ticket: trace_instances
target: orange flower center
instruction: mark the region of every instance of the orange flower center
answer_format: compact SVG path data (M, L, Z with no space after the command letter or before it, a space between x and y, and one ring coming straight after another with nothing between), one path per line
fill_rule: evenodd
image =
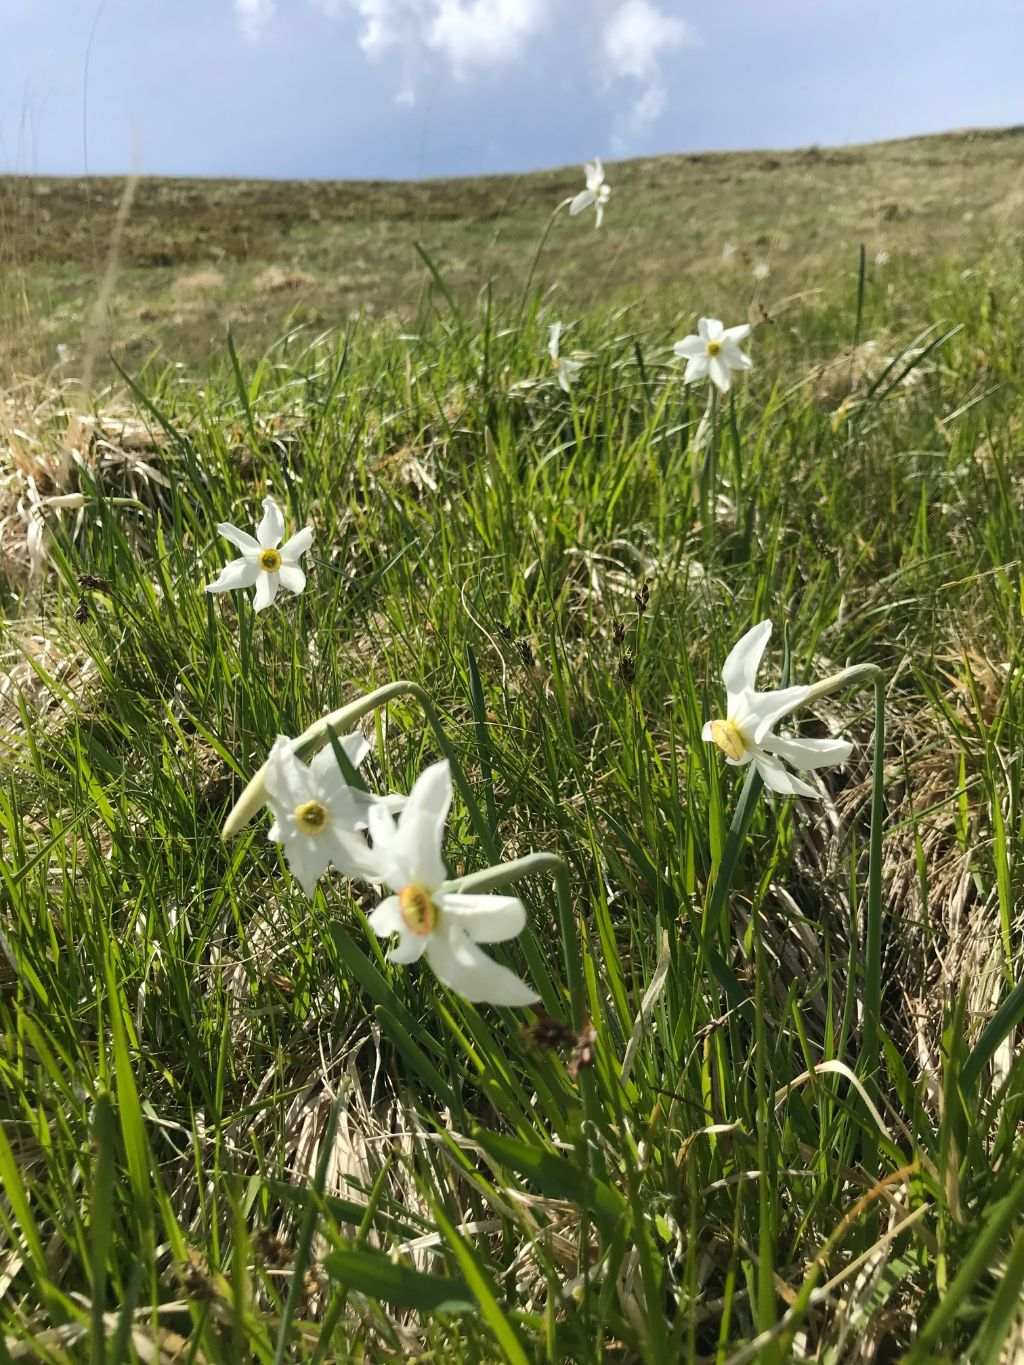
M721 349L721 342L717 340L709 340L706 344L706 350L708 355L712 357L718 355Z
M262 549L259 559L261 568L268 572L275 572L279 570L281 566L281 556L277 549L270 548Z
M294 812L294 817L301 831L309 835L318 835L326 828L328 820L328 812L322 804L313 799L297 807Z
M409 884L399 892L400 911L404 922L410 932L418 936L425 936L433 933L437 926L439 918L439 912L426 888L417 884Z

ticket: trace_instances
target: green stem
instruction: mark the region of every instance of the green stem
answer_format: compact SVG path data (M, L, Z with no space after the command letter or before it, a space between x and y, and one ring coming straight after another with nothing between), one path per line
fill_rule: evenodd
M521 325L538 263L557 216L561 211L571 200L567 199L559 203L550 215L536 248L522 293L517 321L517 326Z
M865 1076L876 1068L878 1057L878 1037L881 1006L882 910L882 842L884 811L884 771L885 693L883 676L877 672L874 678L875 706L875 723L873 747L873 771L869 862L865 938L864 1020L861 1071Z

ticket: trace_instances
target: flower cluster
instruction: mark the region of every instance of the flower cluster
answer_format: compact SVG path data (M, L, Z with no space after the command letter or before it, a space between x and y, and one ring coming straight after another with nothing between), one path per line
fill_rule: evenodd
M436 762L422 772L407 795L370 793L358 774L370 747L359 730L337 738L331 725L351 722L411 683L395 683L328 717L294 740L280 735L225 826L225 837L265 803L273 817L268 839L277 844L307 897L328 870L381 889L379 902L367 918L374 934L395 940L387 959L403 966L424 959L442 983L471 1001L510 1006L532 1005L540 998L525 981L484 952L479 945L512 940L525 928L526 912L520 898L492 892L525 874L524 863L494 867L465 882L450 879L443 857L444 830L452 800L452 775L448 761ZM776 795L818 798L819 791L798 775L845 762L853 749L846 739L781 735L775 729L801 706L860 675L864 669L849 669L821 682L759 692L756 678L773 628L766 619L745 633L727 656L721 675L726 695L725 715L706 722L701 737L719 748L730 766L753 765L765 787ZM212 593L254 587L256 612L271 606L280 588L301 594L307 581L299 561L312 544L313 530L308 526L286 540L284 516L275 501L267 496L254 537L225 521L217 530L241 552L206 589ZM751 331L747 324L726 328L718 319L701 317L696 332L675 343L675 356L686 361L684 383L709 380L719 394L729 392L733 375L751 368L751 359L740 347ZM572 217L593 206L598 228L610 193L600 159L585 166L586 187L566 203ZM584 362L561 354L562 322L548 326L548 353L561 390L570 392ZM302 755L328 736L332 741L306 761ZM486 895L465 890L473 884L490 888ZM713 395L705 421L715 412Z
M330 865L346 877L385 885L391 892L369 916L369 924L380 937L398 936L398 944L387 954L392 962L409 965L424 957L440 981L469 1000L518 1007L536 1002L540 998L523 980L485 954L477 944L511 940L523 930L527 915L520 899L501 895L460 893L449 880L442 855L444 829L453 794L449 762L436 762L422 773L408 796L377 796L348 784L330 747L320 751L308 765L297 756L293 741L280 736L273 746L265 769L264 794L274 818L268 837L283 847L289 867L309 897ZM357 731L339 741L351 768L357 769L369 753L368 741Z

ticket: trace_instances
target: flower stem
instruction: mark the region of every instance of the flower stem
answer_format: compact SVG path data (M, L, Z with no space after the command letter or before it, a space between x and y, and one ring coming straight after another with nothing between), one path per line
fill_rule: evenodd
M568 867L561 856L544 852L535 852L510 862L496 865L459 879L451 884L451 889L461 893L474 893L502 888L528 876L549 874L555 882L566 977L570 997L572 1027L578 1032L583 1028L585 1017L585 994L575 917L573 912Z
M882 914L882 831L884 815L884 769L885 697L884 680L880 671L876 669L874 679L875 705L872 794L868 882L865 933L865 972L861 1070L866 1076L875 1069L878 1059L878 1041L881 1006Z
M567 199L560 202L552 212L542 233L532 259L530 267L521 297L517 325L521 325L538 263L556 218L561 211L571 200Z

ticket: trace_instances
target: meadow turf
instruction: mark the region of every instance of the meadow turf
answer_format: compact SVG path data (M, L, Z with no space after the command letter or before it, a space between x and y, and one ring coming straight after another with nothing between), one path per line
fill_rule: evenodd
M109 385L83 395L67 370L7 386L0 473L4 677L0 686L0 1360L577 1362L1014 1361L1024 1352L1024 1144L1022 813L1022 241L1019 203L991 176L974 209L886 216L830 233L827 171L764 226L742 216L743 176L670 214L645 207L645 171L613 168L605 227L558 218L530 275L550 209L579 182L563 173L516 210L517 247L497 275L458 214L433 227L468 276L410 229L404 267L419 293L366 316L225 339L216 318L176 365L176 323L160 312L159 357L137 365L115 344ZM418 686L398 696L365 719L373 789L402 792L446 751L459 779L445 854L456 877L539 850L563 859L568 874L527 881L528 932L495 953L534 983L547 1012L473 1006L442 988L426 966L394 967L365 919L377 896L330 875L308 901L258 818L228 842L221 825L274 739L397 679ZM700 737L722 705L721 663L742 632L766 616L776 623L761 682L816 681L851 663L881 668L881 688L834 692L791 720L801 735L848 735L853 758L816 776L820 802L768 797ZM216 523L252 526L267 493L315 535L305 592L254 616L249 594L203 592L231 553ZM683 389L670 346L704 313L738 323L750 314L753 369L705 422L706 393ZM558 388L544 350L550 321L585 364L570 395ZM81 346L110 338L134 285L129 263L90 339L84 304ZM7 363L44 354L29 289ZM955 142L968 180L1009 136ZM776 233L769 279L752 281L759 235ZM39 501L76 491L90 500L78 511Z

